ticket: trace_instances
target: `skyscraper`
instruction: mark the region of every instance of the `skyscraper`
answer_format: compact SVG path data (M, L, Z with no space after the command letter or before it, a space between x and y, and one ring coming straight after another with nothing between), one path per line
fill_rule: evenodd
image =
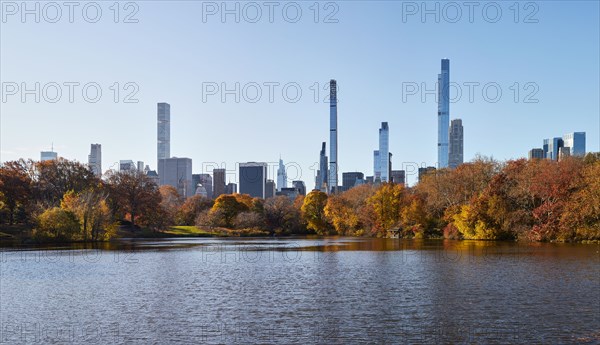
M389 139L389 128L387 122L382 122L381 127L379 130L379 164L378 164L380 175L380 179L382 183L389 181L390 165Z
M405 180L405 170L393 170L391 173L391 182L398 184L402 184L404 185L406 181Z
M574 132L563 135L563 142L564 146L569 148L570 152L570 155L575 156L584 156L586 152L586 132Z
M546 139L545 138L543 148L544 146L544 152L547 159L556 160L558 160L558 157L559 149L564 146L564 144L563 139L559 137L556 137L552 139Z
M449 160L448 164L450 168L455 168L463 163L464 158L463 153L464 131L461 119L453 119L451 123L449 131Z
M101 151L101 145L99 144L91 144L91 150L89 155L88 156L88 165L90 169L94 174L95 176L100 177L102 174Z
M337 133L337 81L332 79L330 82L330 153L329 160L330 158L329 171L328 170L329 176L327 185L329 190L335 193L338 183L338 165L337 156L338 152Z
M225 169L213 169L213 183L214 181L213 190L213 197L216 198L221 195L226 193L225 188L226 184L225 183Z
M361 172L345 172L343 173L342 174L342 185L344 190L348 190L356 186L358 180L364 180L364 174Z
M296 180L292 182L293 187L297 189L299 194L302 195L306 195L306 186L304 182L305 181L298 180Z
M194 195L197 187L193 185L192 178L192 160L189 158L181 158L174 157L170 158L160 159L158 164L159 168L158 172L159 178L159 186L170 185L176 188L179 194L183 197L190 197Z
M322 142L322 148L320 152L319 163L319 170L317 170L317 174L316 178L315 189L319 190L323 192L327 192L328 167L328 158L326 154L326 142Z
M265 199L267 199L275 196L276 190L275 182L273 180L269 179L266 180L265 195Z
M170 158L170 105L167 103L158 103L157 106L157 166L161 159L165 159ZM163 161L164 164L167 161Z
M374 150L373 155L374 171L374 175L373 176L375 182L376 180L379 184L381 181L381 169L380 162L381 164L380 155L380 151L378 150Z
M544 150L540 148L534 148L530 150L528 154L528 158L529 160L536 159L541 159L545 158L544 154Z
M279 166L277 172L277 183L276 187L280 192L281 188L286 188L287 186L287 176L286 169L281 158L279 160Z
M227 184L225 188L225 193L228 194L232 194L237 193L237 184L235 183L231 183L231 182Z
M450 102L449 93L450 71L450 64L449 59L441 59L441 72L438 76L438 168L444 168L448 167L449 151L448 152L449 140L448 136L449 124L449 110Z
M262 162L248 162L239 164L239 190L240 194L248 194L253 197L266 198L267 164Z
M206 190L206 197L212 199L213 197L213 187L212 178L210 174L203 173L205 174L193 174L192 177L192 183L195 189L196 188L197 188L200 183Z
M42 162L50 160L56 160L57 158L57 152L51 151L41 151L40 159Z

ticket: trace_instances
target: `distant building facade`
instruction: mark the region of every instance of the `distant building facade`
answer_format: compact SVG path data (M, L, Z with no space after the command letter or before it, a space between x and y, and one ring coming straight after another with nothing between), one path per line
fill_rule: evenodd
M364 174L361 172L345 172L343 173L342 174L342 186L343 186L345 190L349 190L357 185L357 181L364 181Z
M267 163L261 162L248 162L246 163L240 163L239 168L239 190L240 194L248 194L253 197L266 198L267 165Z
M157 106L157 165L161 159L167 159L171 157L170 154L170 105L167 103L158 103ZM163 171L166 167L162 167ZM167 161L163 161L164 164ZM161 169L159 166L159 172Z
M102 162L101 145L99 144L91 144L91 148L90 153L88 156L88 165L90 169L95 176L100 177L102 176Z
M418 169L418 178L420 182L422 178L425 174L432 172L436 170L436 168L434 167L428 166L430 167L422 167Z
M55 160L58 158L57 153L58 152L50 151L41 151L40 157L40 161L44 162L45 161L51 160Z
M234 194L238 192L237 185L236 183L228 183L225 188L225 194Z
M276 187L279 191L282 188L286 188L287 186L287 177L286 168L284 164L282 159L279 159L279 166L277 172L277 183Z
M441 72L438 76L438 144L438 164L439 168L444 168L448 167L449 153L449 139L448 134L449 130L450 102L450 63L449 59L441 59Z
M379 175L381 182L389 182L390 163L391 159L390 160L389 143L389 127L387 122L382 122L379 131L379 151L378 149L379 162L378 166L379 170Z
M317 171L315 186L315 189L319 190L323 192L327 192L328 166L328 158L326 154L326 144L324 141L322 144L322 148L320 152L319 161L319 168Z
M182 158L173 157L171 158L159 159L159 168L158 172L159 178L159 186L168 185L175 187L180 195L184 197L190 197L194 195L196 191L196 189L192 181L192 160L189 158Z
M292 182L293 187L297 189L299 194L302 195L306 195L306 186L304 182L305 181L298 180L296 180Z
M529 160L536 159L545 159L544 150L540 148L534 148L530 150L528 154L528 158Z
M266 180L265 195L265 199L271 198L275 196L276 190L275 182L273 180L269 179Z
M398 184L402 184L404 185L406 184L405 177L405 170L393 170L391 174L391 182Z
M212 178L210 174L193 174L192 177L192 183L194 187L198 187L198 185L202 185L206 191L206 197L212 199L213 197L212 182Z
M137 171L137 167L135 163L131 160L120 160L119 163L119 171L122 172L130 172Z
M585 156L586 152L586 132L571 132L573 133L568 133L563 136L563 141L564 147L569 147L570 155L575 156L581 156L579 157Z
M226 183L226 170L224 169L218 168L220 169L213 169L213 197L216 198L221 195L226 193L225 189ZM228 193L226 194L230 194L232 193Z
M463 151L464 135L464 131L461 119L453 119L451 123L449 130L449 151L448 166L453 169L457 167L463 163L464 156Z

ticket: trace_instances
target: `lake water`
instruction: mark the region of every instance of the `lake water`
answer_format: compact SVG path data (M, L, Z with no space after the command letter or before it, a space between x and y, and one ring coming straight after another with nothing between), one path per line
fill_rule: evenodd
M118 242L95 248L70 247L20 250L2 248L0 270L0 344L36 343L239 344L462 344L467 343L510 344L600 344L600 246L576 244L529 244L458 241L409 241L386 239L329 238L325 239L187 239Z

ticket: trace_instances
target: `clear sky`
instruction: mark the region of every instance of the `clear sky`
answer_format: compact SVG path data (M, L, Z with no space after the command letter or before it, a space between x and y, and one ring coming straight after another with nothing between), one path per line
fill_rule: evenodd
M524 157L532 147L541 147L542 139L576 131L587 131L587 151L599 151L600 111L599 1L497 2L479 2L471 9L458 1L459 9L445 2L427 2L427 9L419 8L423 2L361 1L320 2L318 14L313 2L256 2L226 2L229 9L240 6L239 24L233 13L222 18L221 2L179 1L156 1L120 2L118 17L113 2L95 2L102 11L96 23L96 4L80 1L69 18L69 8L59 3L61 14L46 2L39 2L39 24L32 13L24 17L21 2L2 1L2 20L0 30L0 76L2 83L0 161L39 157L39 151L54 148L62 157L87 162L91 142L102 144L104 171L122 159L140 160L156 169L156 102L171 103L171 156L192 157L194 174L215 163L234 171L236 162L255 161L276 162L280 156L302 170L289 169L287 177L305 180L308 188L314 187L314 171L322 141L329 141L329 108L325 100L329 78L338 80L339 171L359 171L373 175L373 151L378 145L378 129L382 121L388 121L394 170L407 165L436 165L437 152L437 105L432 91L435 87L442 57L451 59L450 78L462 91L451 90L450 118L463 118L466 162L479 154L504 159ZM239 83L239 103L233 94L223 94L222 87L233 89ZM38 82L40 99L23 92L23 87L34 89ZM72 103L69 99L69 82L75 83ZM103 96L94 104L95 84ZM126 96L133 92L137 103L126 102ZM268 85L276 85L271 103ZM84 84L88 85L87 101L81 93ZM213 95L207 91L216 84L220 89ZM469 99L469 85L474 85L473 99ZM114 83L119 83L120 94L115 95ZM29 9L34 9L37 2L28 2ZM263 94L258 100L257 84ZM440 20L436 23L436 3ZM260 19L255 4L262 10ZM423 19L423 10L431 10ZM287 83L287 95L281 92Z

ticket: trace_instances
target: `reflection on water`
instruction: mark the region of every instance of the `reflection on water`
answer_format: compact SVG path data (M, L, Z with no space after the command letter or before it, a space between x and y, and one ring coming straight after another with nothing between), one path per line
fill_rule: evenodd
M352 238L284 239L211 239L125 240L112 243L19 249L3 248L0 259L0 343L147 343L240 344L321 343L325 344L374 343L485 343L496 344L519 343L600 343L600 245L503 243L468 241L414 241Z

